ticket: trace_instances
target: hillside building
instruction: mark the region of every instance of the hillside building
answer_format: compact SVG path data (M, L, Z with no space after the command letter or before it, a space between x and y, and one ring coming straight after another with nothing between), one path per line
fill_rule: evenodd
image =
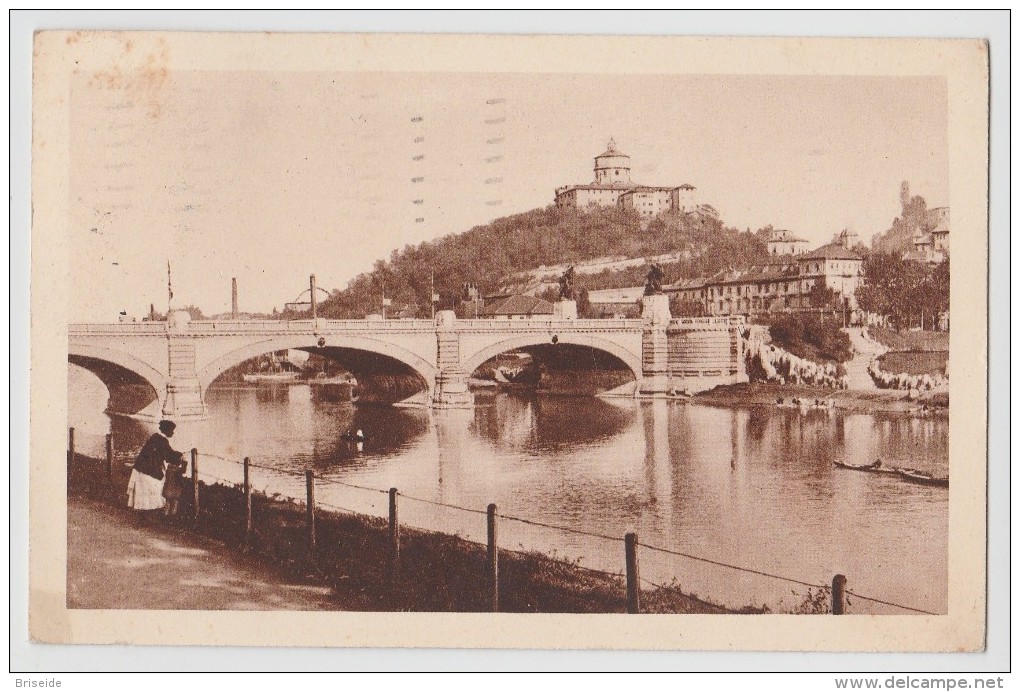
M593 290L588 291L589 308L593 316L599 318L636 318L641 316L641 298L644 293L644 286Z
M904 254L903 258L932 264L938 264L946 260L949 255L949 228L950 222L949 207L938 207L926 210L924 224L914 235L912 239L912 249Z
M538 297L523 295L513 295L485 309L481 316L485 318L496 319L509 319L513 320L542 318L551 319L555 311L552 303Z
M695 209L695 186L688 184L673 186L656 186L642 185L632 181L630 156L616 149L616 142L610 138L606 151L594 158L594 179L591 183L563 186L555 190L555 203L557 207L571 207L583 209L594 207L616 207L636 210L642 217L652 217L666 211L689 211Z
M773 229L767 241L767 248L770 255L776 256L801 254L807 250L808 242L806 239L797 236L788 230L782 229Z

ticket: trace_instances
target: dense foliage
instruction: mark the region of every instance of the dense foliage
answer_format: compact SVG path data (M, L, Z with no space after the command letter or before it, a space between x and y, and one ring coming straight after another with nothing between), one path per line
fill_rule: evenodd
M856 298L862 309L888 317L893 327L897 329L914 326L931 329L937 324L938 316L949 308L950 264L948 260L932 267L920 262L903 259L899 253L871 252L863 264L865 283L856 290Z
M831 362L842 363L851 359L853 354L849 336L841 330L842 322L830 319L823 319L818 315L807 313L791 313L774 316L769 323L770 335L775 344L799 357L816 362Z
M911 250L913 246L913 237L918 232L930 232L927 203L925 199L918 195L911 196L908 183L903 182L900 195L901 214L894 219L889 229L875 236L872 243L873 249L880 252L893 253L900 253Z
M354 278L345 290L336 292L323 302L318 314L331 318L357 318L381 310L383 294L392 301L388 311L391 316L426 316L430 313L429 298L431 275L434 271L435 291L440 295L439 308L452 308L461 300L463 284L472 283L484 294L497 291L512 274L545 266L576 263L600 257L647 257L678 252L681 259L664 267L667 281L713 273L723 268L744 266L765 260L767 252L762 235L724 227L720 220L711 214L666 214L644 223L634 211L611 208L580 210L552 206L502 218L467 231L392 252L388 261L378 260L371 271ZM578 290L642 284L648 269L637 266L623 271L578 277Z

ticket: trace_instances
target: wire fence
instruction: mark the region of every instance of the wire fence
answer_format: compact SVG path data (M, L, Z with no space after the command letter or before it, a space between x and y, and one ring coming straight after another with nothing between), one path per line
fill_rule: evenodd
M247 458L242 461L211 453L192 450L193 464L198 463L198 479L240 488L244 483L244 476L226 478L229 474L210 471L202 460L214 460L231 468L263 471L267 475L303 481L312 478L321 491L341 488L390 497L392 503L397 496L402 500L473 516L484 515L505 521L554 533L591 539L618 546L627 542L626 538L573 527L549 523L495 511L495 505L481 509L415 496L328 477L316 476L307 470L298 470L277 465L256 463ZM836 580L831 584L819 583L638 541L634 533L634 545L654 554L691 561L748 577L759 577L809 589L808 595L833 595L833 609L853 603L847 597L908 612L930 615L939 614L928 610L866 595L847 589L838 594L833 593ZM604 566L580 565L581 559L568 560L556 558L555 552L549 558L575 569L616 579L622 578L657 589L680 589L678 576L674 571L670 579L669 569L659 569L654 579L630 573ZM106 448L108 460L125 458L126 454L112 449L109 435L80 434L72 428L69 433L69 451L74 453L76 444L83 444L78 449L95 449L97 444ZM313 500L313 508L355 515L373 516L374 512L366 511L365 502L373 509L377 508L374 502L362 501L359 508L340 504L333 493L328 499ZM289 495L284 492L270 492L267 484L262 491L274 499L307 504L309 497L299 494ZM254 479L249 474L247 492L255 490ZM612 554L611 562L619 564L617 552ZM425 530L435 530L435 526L419 526ZM489 543L495 539L490 528ZM712 586L718 587L718 581L711 579ZM391 519L395 509L390 505ZM837 597L842 603L836 606Z

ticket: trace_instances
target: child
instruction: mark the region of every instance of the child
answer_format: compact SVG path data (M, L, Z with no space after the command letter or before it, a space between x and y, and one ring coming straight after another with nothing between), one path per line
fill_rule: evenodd
M166 502L164 506L164 515L169 518L176 515L180 498L183 494L184 488L184 482L183 475L185 468L185 463L182 459L178 459L176 463L169 463L166 470L162 491L162 495Z

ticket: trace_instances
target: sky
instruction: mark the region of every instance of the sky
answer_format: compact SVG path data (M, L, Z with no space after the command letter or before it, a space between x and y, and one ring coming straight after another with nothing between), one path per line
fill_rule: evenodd
M610 137L631 157L633 181L651 185L694 184L698 201L717 207L726 225L754 230L768 224L790 230L819 246L845 227L855 230L865 242L888 227L899 212L899 185L904 180L932 206L949 205L946 81L927 77L659 75L174 71L81 73L72 81L70 133L72 320L111 321L121 309L137 317L167 306L167 262L171 264L175 308L194 303L208 315L230 310L230 279L237 276L241 311L268 311L296 298L307 287L309 273L327 290L339 288L398 249L553 203L555 187L592 181L593 157L604 150Z

